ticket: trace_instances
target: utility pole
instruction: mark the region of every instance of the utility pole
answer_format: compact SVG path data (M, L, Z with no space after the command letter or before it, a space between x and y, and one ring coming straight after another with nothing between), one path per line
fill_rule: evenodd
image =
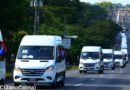
M35 10L34 17L34 25L33 34L36 35L38 30L39 30L39 12L38 8L42 6L43 6L43 2L40 0L31 0L30 5L32 8L33 6Z

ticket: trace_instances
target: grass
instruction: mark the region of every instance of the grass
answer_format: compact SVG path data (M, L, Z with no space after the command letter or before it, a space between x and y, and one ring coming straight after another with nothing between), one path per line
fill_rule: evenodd
M8 78L12 78L12 72L7 70L6 73L6 77Z
M79 68L79 66L73 65L67 65L67 71L74 70L80 69Z

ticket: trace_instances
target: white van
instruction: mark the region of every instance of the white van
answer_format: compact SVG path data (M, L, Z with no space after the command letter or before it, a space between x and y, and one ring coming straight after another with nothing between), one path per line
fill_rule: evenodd
M103 64L104 66L103 61L102 52L102 48L99 46L84 46L82 49L80 59L79 67L79 71L80 73L90 71L98 71L98 73L103 73L104 68Z
M128 50L126 49L121 49L124 55L124 57L126 61L127 64L129 60L128 57Z
M126 62L124 59L122 51L114 51L115 64L116 66L120 66L122 69L125 65L125 61Z
M113 70L115 69L115 67L114 54L113 49L102 49L103 55L104 68L109 68Z
M64 86L65 72L66 69L64 51L62 40L63 39L59 36L55 36L39 35L26 35L28 36L24 36L19 47L19 48L16 59L15 64L15 66L13 74L14 85L25 84L30 84L28 83L35 84L39 84L48 85L48 84L52 86L52 87L56 87L58 82Z

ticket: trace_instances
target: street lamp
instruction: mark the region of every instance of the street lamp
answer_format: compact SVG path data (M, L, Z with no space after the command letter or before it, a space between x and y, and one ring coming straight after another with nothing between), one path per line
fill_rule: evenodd
M30 6L35 8L34 22L34 28L33 33L34 35L37 34L37 30L39 30L39 18L38 7L44 6L43 5L43 4L42 0L31 0L30 5Z

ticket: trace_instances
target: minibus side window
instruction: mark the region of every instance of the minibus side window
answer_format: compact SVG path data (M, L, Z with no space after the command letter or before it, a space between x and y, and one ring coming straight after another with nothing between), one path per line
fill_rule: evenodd
M64 50L62 46L58 46L57 49L57 54L56 52L57 56L56 54L57 58L57 62L58 60L59 62L63 60L64 60L65 56Z

